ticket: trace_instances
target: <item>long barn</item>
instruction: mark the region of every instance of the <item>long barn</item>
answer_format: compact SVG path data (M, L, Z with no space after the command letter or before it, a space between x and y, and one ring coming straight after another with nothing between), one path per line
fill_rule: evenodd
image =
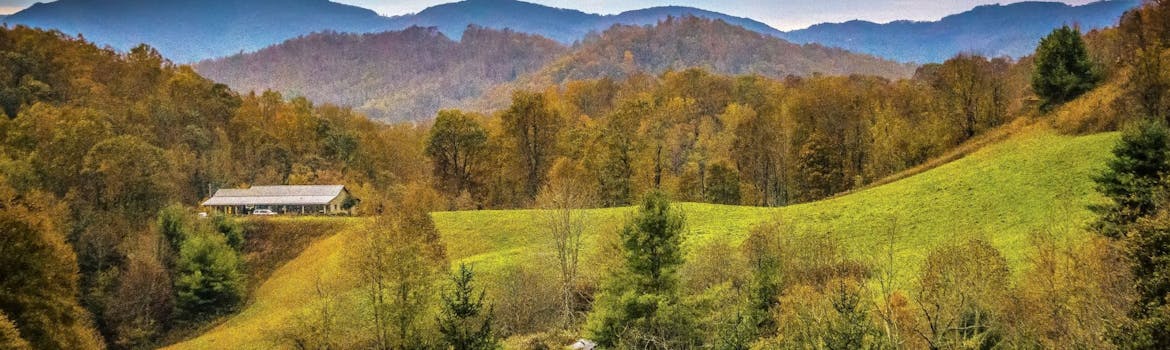
M245 189L220 189L202 205L217 212L232 215L245 215L261 209L268 210L278 214L310 214L347 215L352 213L352 207L357 201L343 185L294 185L292 186L255 186Z

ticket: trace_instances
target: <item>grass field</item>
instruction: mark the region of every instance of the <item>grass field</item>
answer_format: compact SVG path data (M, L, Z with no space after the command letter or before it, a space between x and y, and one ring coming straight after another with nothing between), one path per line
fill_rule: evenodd
M839 237L850 254L863 260L884 251L892 228L900 278L913 275L930 248L972 236L987 239L1000 249L1018 270L1025 265L1029 233L1053 228L1073 238L1086 234L1081 228L1093 217L1086 207L1103 199L1094 190L1090 176L1101 169L1118 135L1061 136L1045 129L1024 132L955 161L902 180L828 200L782 208L759 208L685 203L677 205L685 212L689 233L685 244L690 247L720 240L738 246L752 225L779 218L799 232L829 232ZM315 291L318 284L340 292L336 300L353 302L358 299L354 281L344 278L346 249L361 233L362 220L352 220L336 234L313 243L303 253L272 273L271 277L256 289L249 304L239 313L200 336L172 347L176 349L234 348L253 349L273 347L274 332L319 301ZM542 255L548 245L535 210L434 213L434 218L453 261L473 262L488 280L504 268L537 264L550 260ZM588 210L592 224L587 229L586 249L592 248L598 233L614 229L632 212L630 208ZM587 259L582 266L591 266Z

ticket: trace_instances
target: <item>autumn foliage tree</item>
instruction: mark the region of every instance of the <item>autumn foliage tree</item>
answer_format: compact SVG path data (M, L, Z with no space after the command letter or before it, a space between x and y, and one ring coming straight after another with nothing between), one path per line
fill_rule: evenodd
M478 172L483 170L487 139L487 132L472 116L456 110L445 110L439 112L431 129L427 140L426 153L434 165L434 175L441 189L452 198L460 196L465 192L477 192Z
M562 125L561 116L544 94L520 91L513 95L512 105L501 116L505 136L515 151L518 165L524 177L525 192L529 199L535 198L539 190L544 183L546 175L555 154L555 142Z
M104 345L92 326L89 312L82 308L77 298L79 292L77 258L53 221L44 219L44 203L28 203L18 195L8 185L0 185L0 276L0 314L7 316L2 320L15 325L15 330L2 331L10 344L26 343L34 348L79 349L102 349Z

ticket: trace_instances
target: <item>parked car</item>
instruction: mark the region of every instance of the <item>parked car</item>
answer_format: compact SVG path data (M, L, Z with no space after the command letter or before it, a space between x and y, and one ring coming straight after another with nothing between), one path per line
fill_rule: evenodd
M260 215L265 216L272 215L276 215L276 213L269 209L257 209L252 212L252 215Z

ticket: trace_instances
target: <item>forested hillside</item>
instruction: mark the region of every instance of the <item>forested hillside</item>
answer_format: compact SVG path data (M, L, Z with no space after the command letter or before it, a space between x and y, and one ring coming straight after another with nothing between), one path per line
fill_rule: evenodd
M567 57L546 69L537 79L546 77L554 83L604 77L619 78L638 70L655 73L697 67L721 74L753 74L776 78L791 76L830 75L868 75L889 78L906 78L913 73L913 65L904 65L874 57L816 45L799 45L757 33L720 21L688 16L663 20L652 26L615 26L597 35L588 37Z
M544 36L568 45L583 38L587 33L603 30L615 24L652 24L667 17L691 15L723 20L768 34L775 34L779 31L757 21L689 7L664 7L636 10L614 15L600 15L512 0L471 0L433 6L415 14L384 17L370 10L323 0L305 0L283 1L263 0L206 2L189 0L170 1L116 0L110 1L61 0L37 4L3 19L9 23L58 30L71 35L81 34L91 41L125 51L143 42L157 48L167 58L180 63L189 63L257 50L300 36L323 31L350 33L376 33L389 30L404 30L412 26L435 27L447 37L459 40L467 27L473 25L500 30L505 29Z
M414 28L400 32L360 35L332 33L311 34L257 52L199 63L195 68L208 77L242 91L272 89L293 96L307 96L313 100L351 106L372 117L390 121L431 119L440 108L499 107L514 88L540 89L572 80L624 77L637 71L653 74L696 67L720 74L756 74L768 77L865 74L892 78L909 77L914 67L816 45L796 45L719 21L689 17L668 19L651 26L617 26L568 49L542 37L473 27L468 29L458 43L433 30Z
M370 117L384 121L422 121L432 118L439 108L464 105L480 96L489 88L537 70L567 51L562 45L538 36L473 27L466 28L459 41L453 41L433 28L413 27L406 30L371 34L318 33L301 37L249 54L242 54L198 64L196 68L201 74L241 91L261 91L270 89L291 96L304 96L312 100L352 106Z
M11 321L21 337L37 349L147 348L169 333L195 328L236 307L246 293L241 255L249 253L240 228L227 218L188 222L185 208L173 209L160 220L160 210L174 203L193 205L208 195L208 189L250 184L345 183L362 198L372 199L396 193L395 186L424 179L428 170L421 150L424 133L412 126L379 124L343 108L313 105L305 99L287 100L275 93L240 95L195 73L190 67L173 65L150 47L141 46L127 52L115 52L57 33L18 27L0 29L0 185L0 250L4 260L0 293L0 327Z
M456 39L468 25L477 25L497 29L509 28L516 31L541 35L567 45L583 39L590 33L603 31L615 25L652 25L668 17L684 17L691 16L710 19L717 19L767 35L777 35L783 32L754 20L691 7L675 6L652 7L609 15L592 14L576 10L554 8L528 2L511 0L468 0L433 6L415 14L391 17L393 28L404 28L410 26L436 27L445 34Z

